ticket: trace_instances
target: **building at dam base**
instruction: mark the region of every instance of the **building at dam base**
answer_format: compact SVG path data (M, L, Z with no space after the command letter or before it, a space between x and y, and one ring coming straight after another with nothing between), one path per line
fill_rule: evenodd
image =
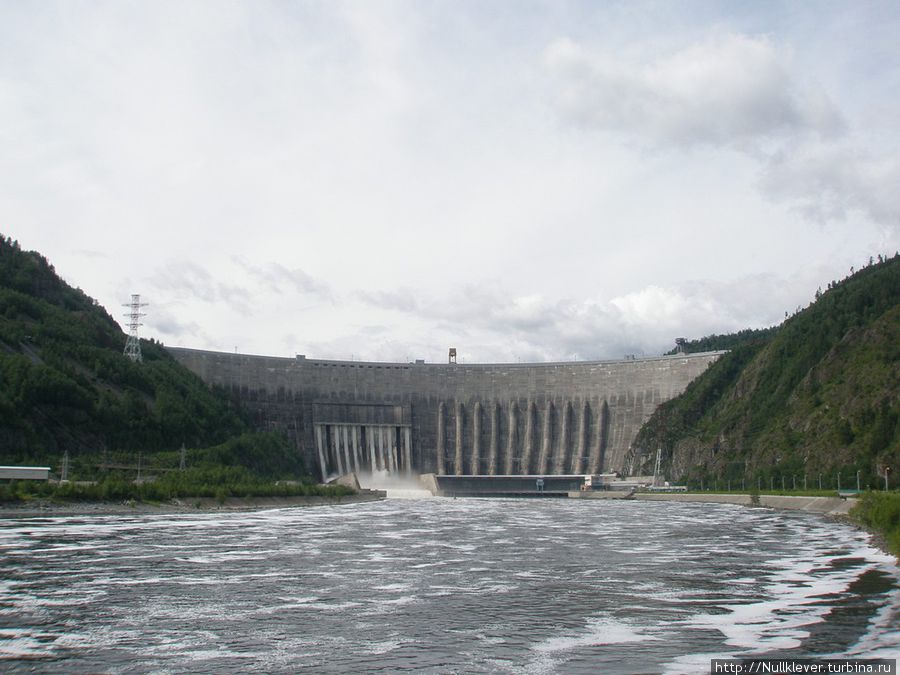
M627 360L517 364L443 364L360 362L257 356L169 347L170 354L209 384L231 391L253 414L258 428L284 431L297 448L309 469L317 469L323 479L349 472L386 471L396 474L479 475L560 475L622 471L625 456L639 429L659 404L677 395L723 353L713 352Z

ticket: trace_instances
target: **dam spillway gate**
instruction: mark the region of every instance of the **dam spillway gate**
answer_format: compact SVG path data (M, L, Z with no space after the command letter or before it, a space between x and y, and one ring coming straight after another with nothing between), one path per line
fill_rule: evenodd
M312 404L313 426L318 467L323 480L330 476L353 472L387 472L391 474L413 475L412 457L411 410L409 405L388 405L373 403L338 403L320 402Z
M254 415L257 428L283 431L298 450L309 470L318 470L323 479L350 471L386 471L394 474L481 475L559 475L619 471L638 430L659 404L681 393L691 381L719 357L721 352L607 361L518 364L442 364L358 362L255 356L169 347L171 355L211 385L221 387L235 395Z

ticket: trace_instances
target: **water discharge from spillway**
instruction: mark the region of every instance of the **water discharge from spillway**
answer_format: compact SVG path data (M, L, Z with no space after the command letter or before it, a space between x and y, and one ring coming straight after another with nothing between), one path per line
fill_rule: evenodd
M382 472L396 476L412 477L412 444L409 426L382 424L361 425L336 423L316 425L315 432L316 449L320 472L324 479L331 476L353 473L361 474L366 472L375 474Z
M365 489L386 490L388 499L419 499L432 497L431 492L423 488L417 476L406 476L394 474L387 471L376 471L374 472L363 472L357 475L360 486Z

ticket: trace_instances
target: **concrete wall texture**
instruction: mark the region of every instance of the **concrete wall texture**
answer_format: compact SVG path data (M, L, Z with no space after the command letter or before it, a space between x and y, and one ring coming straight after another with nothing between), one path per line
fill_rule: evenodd
M440 364L356 362L256 356L169 347L170 354L208 383L233 392L255 414L258 428L283 430L296 446L310 469L317 468L323 478L353 470L385 470L395 473L453 475L556 475L618 471L639 429L659 404L679 394L723 352L715 352L629 360L524 364Z

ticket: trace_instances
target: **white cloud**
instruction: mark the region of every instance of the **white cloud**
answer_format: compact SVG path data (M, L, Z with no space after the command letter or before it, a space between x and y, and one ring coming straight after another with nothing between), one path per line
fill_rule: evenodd
M161 341L165 342L170 338L182 339L191 338L195 340L208 339L204 334L201 327L195 322L182 320L181 316L176 307L154 305L152 311L152 326L154 330L160 337Z
M900 228L900 159L895 152L888 154L871 152L845 144L806 144L785 148L769 160L759 182L765 193L774 199L788 203L809 219L821 223L837 220L845 220L852 211L861 212L866 217L896 230Z
M470 287L440 298L423 298L412 289L364 297L364 301L407 315L407 320L422 321L421 333L434 337L423 346L432 358L436 346L444 343L458 347L461 356L474 361L511 361L526 354L539 360L591 359L628 354L657 355L672 347L676 337L698 338L706 335L777 324L785 310L793 311L798 302L806 303L809 298L799 297L788 289L802 284L772 275L742 278L727 284L700 280L667 287L652 285L607 299L593 297L556 299L535 295L517 297L501 286L490 292ZM491 336L504 335L503 343L494 342ZM371 336L376 345L382 336Z
M240 256L236 256L231 259L252 279L257 283L265 286L269 291L280 294L288 292L318 296L327 299L331 297L331 291L328 284L317 279L301 269L289 269L276 262L269 262L264 265L255 265Z
M827 137L837 135L843 128L841 117L824 92L810 84L801 85L790 76L778 51L768 39L736 34L718 35L647 63L628 63L619 58L593 52L568 38L550 43L545 52L545 64L557 81L559 93L556 103L565 117L586 127L632 134L645 143L657 144L730 146L810 132Z
M149 279L152 289L168 298L181 301L194 300L209 304L224 303L234 311L244 314L250 311L250 293L245 285L221 281L221 277L213 274L198 264L186 261L169 262Z
M804 80L792 74L790 52L777 48L769 38L730 33L719 34L658 58L636 64L593 52L567 38L552 42L545 51L545 65L557 80L559 92L556 104L564 118L587 128L621 133L653 147L705 146L730 149L749 154L760 162L759 186L767 197L786 204L808 220L821 224L844 219L854 210L878 224L894 228L900 223L900 174L896 138L889 137L889 148L872 151L855 135L847 135L848 122L823 89L811 79Z
M150 301L144 334L163 336L168 344L272 354L442 360L452 344L469 360L589 358L664 351L673 338L764 325L809 300L816 287L897 244L897 146L897 108L899 10L795 6L786 18L767 7L649 2L526 4L511 12L495 3L347 2L324 3L180 2L0 3L0 228L46 255L63 275L120 316L120 305L135 291Z

